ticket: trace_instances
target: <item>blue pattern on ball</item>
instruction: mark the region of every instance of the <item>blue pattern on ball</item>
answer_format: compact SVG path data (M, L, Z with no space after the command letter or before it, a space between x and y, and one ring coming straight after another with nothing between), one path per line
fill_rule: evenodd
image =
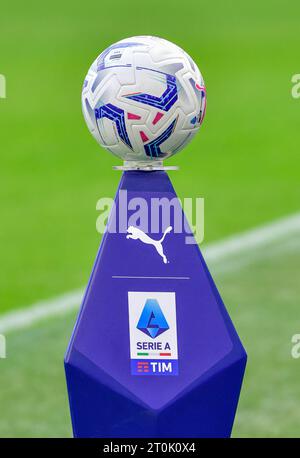
M160 145L168 139L171 135L175 126L177 119L175 119L165 131L158 137L154 140L145 145L144 147L146 154L152 158L156 158L158 157L162 158L168 155L166 154L168 153L163 153L160 148Z
M127 133L125 121L125 117L124 110L121 109L112 104L107 104L95 109L95 115L96 119L107 118L114 122L115 122L118 133L120 138L128 147L132 149L132 146Z
M176 77L172 75L151 69L143 67L137 67L136 70L148 70L165 75L167 87L162 96L158 97L146 93L142 93L134 95L129 95L125 97L127 98L148 105L152 106L164 111L168 112L178 99L178 94L176 82Z

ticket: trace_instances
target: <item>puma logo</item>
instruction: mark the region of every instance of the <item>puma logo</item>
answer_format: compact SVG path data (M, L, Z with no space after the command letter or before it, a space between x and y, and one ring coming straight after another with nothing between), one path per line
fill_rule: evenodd
M161 239L159 240L155 240L150 237L140 229L137 228L133 226L129 226L127 230L128 235L125 237L128 239L139 240L144 243L149 244L154 246L158 254L162 257L163 261L165 264L168 262L167 258L164 253L162 244L165 238L166 234L170 233L172 230L172 226L167 227Z

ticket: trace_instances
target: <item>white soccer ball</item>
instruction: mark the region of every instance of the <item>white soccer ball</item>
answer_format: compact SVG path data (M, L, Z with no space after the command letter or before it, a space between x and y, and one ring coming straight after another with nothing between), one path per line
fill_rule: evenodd
M184 147L197 133L205 115L206 99L206 92L203 79L197 65L187 53L173 43L157 37L147 36L137 36L119 41L102 52L92 65L85 79L82 92L82 104L84 116L89 129L99 144L115 155L126 161L144 161L162 160L176 153Z

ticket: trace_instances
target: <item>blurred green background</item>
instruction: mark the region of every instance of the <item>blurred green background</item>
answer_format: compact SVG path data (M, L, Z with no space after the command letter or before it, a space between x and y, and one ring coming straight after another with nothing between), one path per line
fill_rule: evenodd
M118 160L99 148L86 128L81 112L80 92L85 75L94 58L111 43L132 35L158 35L174 42L186 50L198 64L206 82L208 98L207 115L200 133L185 150L167 163L180 165L180 171L169 174L180 197L205 197L205 244L299 211L299 157L300 139L299 126L300 102L291 97L291 76L299 71L299 28L300 6L299 1L255 0L247 3L236 0L185 3L153 0L150 4L135 0L108 2L91 1L87 3L54 0L46 5L36 0L1 5L0 24L0 71L7 79L7 99L0 99L1 164L0 173L1 214L0 237L1 256L0 295L0 314L82 287L87 283L100 238L96 231L96 201L101 197L114 195L120 176L112 167ZM297 378L300 363L290 357L291 336L300 331L299 303L299 236L289 240L281 240L282 250L271 246L240 268L211 267L230 313L249 354L249 363L234 430L234 436L300 436L300 388ZM29 329L11 333L7 337L8 358L0 361L0 436L65 436L71 434L63 369L63 356L75 317L71 314L44 322Z

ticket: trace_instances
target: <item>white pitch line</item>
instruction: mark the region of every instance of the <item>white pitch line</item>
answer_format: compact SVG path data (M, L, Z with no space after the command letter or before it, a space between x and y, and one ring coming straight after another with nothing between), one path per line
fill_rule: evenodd
M214 243L204 247L203 252L206 261L211 262L222 261L229 256L253 250L285 236L300 231L300 212L293 215L259 227ZM45 301L38 302L19 311L10 312L4 315L0 319L0 333L6 333L28 327L44 319L64 314L70 311L77 309L82 300L84 289L79 289Z
M238 253L239 254L262 246L279 239L289 234L295 233L300 231L300 212L291 216L277 220L275 222L264 225L257 228L225 239L207 246L204 252L203 250L205 259L210 262L219 261L225 257L233 255Z
M0 319L0 332L3 333L29 327L39 321L53 316L57 316L68 312L75 309L81 301L83 296L84 290L76 290L45 301L40 301L21 310L19 310L2 315Z

